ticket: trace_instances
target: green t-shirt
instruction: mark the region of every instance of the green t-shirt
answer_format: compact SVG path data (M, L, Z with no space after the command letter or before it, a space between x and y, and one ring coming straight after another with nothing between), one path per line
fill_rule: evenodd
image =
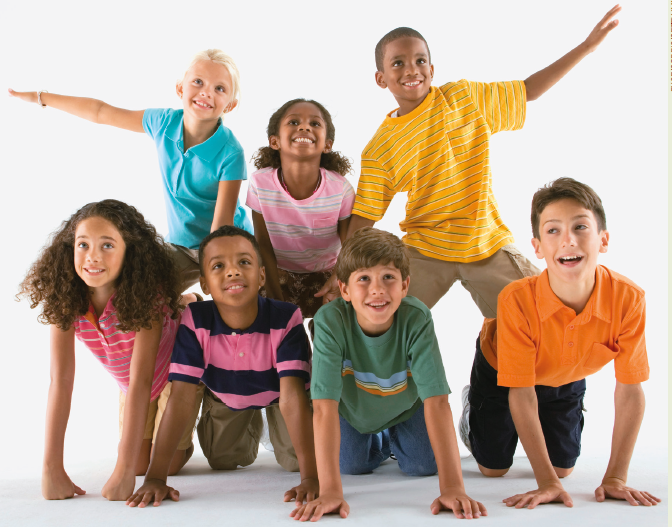
M376 433L410 418L426 398L451 393L446 378L430 311L422 302L413 297L405 297L402 301L390 329L381 336L367 337L357 323L355 309L341 298L324 305L317 313L314 319L315 332L311 390L311 399L331 399L339 401L339 414L361 433Z

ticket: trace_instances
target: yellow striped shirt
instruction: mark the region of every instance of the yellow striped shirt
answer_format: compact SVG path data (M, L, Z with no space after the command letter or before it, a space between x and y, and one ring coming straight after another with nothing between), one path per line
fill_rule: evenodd
M526 93L523 81L480 83L462 80L433 88L420 106L410 113L401 117L387 117L362 153L362 165L356 198L352 213L378 222L382 217L396 192L408 192L405 220L400 223L405 242L427 256L446 261L470 262L484 259L506 244L513 242L513 236L501 219L492 190L489 157L489 138L492 133L523 128L526 109Z

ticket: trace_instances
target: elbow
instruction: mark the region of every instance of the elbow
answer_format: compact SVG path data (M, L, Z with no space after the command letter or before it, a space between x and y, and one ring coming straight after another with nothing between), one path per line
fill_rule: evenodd
M526 96L526 102L537 100L541 95L536 88L533 83L530 83L529 79L524 81Z

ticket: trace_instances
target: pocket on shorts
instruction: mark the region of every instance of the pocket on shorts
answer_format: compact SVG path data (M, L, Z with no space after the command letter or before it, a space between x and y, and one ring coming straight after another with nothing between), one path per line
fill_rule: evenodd
M593 373L598 371L611 361L617 356L617 353L612 350L608 347L599 343L594 343L585 360L583 367Z
M539 275L541 271L528 260L517 248L514 244L507 244L500 249L508 256L519 271L522 278L526 277Z

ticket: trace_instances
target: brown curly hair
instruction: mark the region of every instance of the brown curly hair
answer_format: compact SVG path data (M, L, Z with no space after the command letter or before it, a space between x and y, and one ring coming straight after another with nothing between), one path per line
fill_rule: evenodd
M77 318L87 312L89 305L88 287L75 271L74 258L76 230L81 221L93 217L100 217L112 223L122 236L126 246L123 265L116 286L116 294L113 300L119 322L118 329L125 332L151 328L152 321L162 320L164 305L172 311L171 318L177 318L182 307L179 303L181 296L178 290L178 274L163 239L137 209L120 201L110 199L87 204L77 211L54 232L38 259L31 267L19 288L17 299L23 296L29 299L31 309L42 304L42 312L37 319L44 324L53 324L64 330L69 329Z
M315 105L320 111L326 124L327 139L335 141L335 128L330 114L323 105L315 101L302 98L297 98L286 103L273 113L269 121L267 129L267 137L276 136L279 134L279 126L281 121L291 106L303 102ZM352 170L351 161L346 157L335 151L321 154L320 167L337 173L344 176ZM280 153L269 146L266 146L259 149L252 158L252 162L257 169L271 167L276 169L281 167L280 157Z

